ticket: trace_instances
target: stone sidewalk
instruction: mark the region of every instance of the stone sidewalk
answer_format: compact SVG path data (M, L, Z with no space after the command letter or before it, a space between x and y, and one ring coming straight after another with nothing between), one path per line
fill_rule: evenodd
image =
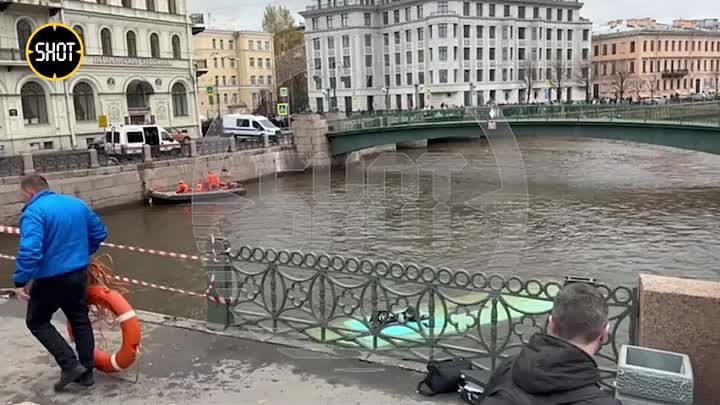
M0 405L15 405L23 403L73 405L192 405L205 404L228 405L381 405L426 405L438 403L438 397L430 401L415 393L415 387L422 375L412 371L300 349L292 348L240 338L206 333L202 331L144 322L142 356L139 361L139 380L135 383L136 370L117 376L110 376L98 373L96 386L90 390L72 386L71 391L58 394L53 392L52 386L60 371L51 358L27 330L24 322L25 302L0 298L0 339L5 342L0 348L3 365L0 369ZM453 395L439 400L448 403L460 403ZM56 325L60 331L64 322L59 317Z

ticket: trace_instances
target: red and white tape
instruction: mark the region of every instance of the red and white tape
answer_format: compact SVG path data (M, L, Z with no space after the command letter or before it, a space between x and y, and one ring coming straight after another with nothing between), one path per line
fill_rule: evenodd
M202 257L195 255L190 255L182 253L170 252L161 250L140 248L141 247L128 246L120 244L110 243L103 242L101 245L106 247L135 252L180 259L185 260L201 261ZM19 236L20 232L19 228L10 226L0 225L0 233L15 234Z
M169 292L177 293L190 296L205 298L215 303L229 305L235 301L232 299L211 294L213 287L214 276L211 277L209 285L207 289L204 293L198 293L181 289L143 281L127 277L115 275L110 276L116 280L129 284L139 286L151 288ZM14 261L17 257L9 255L0 254L0 259L12 260Z

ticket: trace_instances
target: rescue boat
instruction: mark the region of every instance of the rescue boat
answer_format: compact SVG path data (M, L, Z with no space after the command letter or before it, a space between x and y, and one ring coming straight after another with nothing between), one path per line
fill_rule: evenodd
M246 194L246 189L239 183L233 182L222 188L216 190L202 191L191 191L180 193L173 191L162 191L152 190L147 193L148 202L151 206L155 204L178 204L202 201L206 201L225 198L229 196L242 196Z

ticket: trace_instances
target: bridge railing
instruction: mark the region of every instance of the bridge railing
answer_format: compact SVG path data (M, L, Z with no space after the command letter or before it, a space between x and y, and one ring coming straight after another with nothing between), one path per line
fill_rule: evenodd
M356 350L361 354L371 353L419 362L462 356L471 360L477 368L491 372L505 359L518 352L534 333L545 331L553 299L562 286L560 282L493 275L463 270L438 269L427 266L308 253L284 251L243 246L236 250L223 243L206 263L211 281L211 293L224 298L223 304L209 303L208 323L239 327L265 337L276 335ZM637 296L635 288L622 287L614 288L597 283L607 300L610 310L610 341L598 354L604 384L611 388L621 344L635 342Z
M672 124L720 127L720 102L715 102L654 105L626 104L587 104L565 105L511 105L498 107L502 114L498 119L505 119L509 121L536 121L540 120L577 121L585 120L619 122L665 123ZM488 111L489 106L452 109L412 110L402 111L390 111L354 116L344 119L334 120L328 123L330 132L342 132L421 123L473 121L476 116L487 116L478 111Z

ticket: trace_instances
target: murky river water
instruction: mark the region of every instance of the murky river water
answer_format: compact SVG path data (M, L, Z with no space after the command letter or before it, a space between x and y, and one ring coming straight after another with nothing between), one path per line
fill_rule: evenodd
M329 179L321 173L297 173L248 185L250 202L240 199L222 208L227 215L223 230L235 247L244 244L281 249L326 252L418 263L477 272L515 273L523 278L561 278L567 275L592 276L612 285L634 284L640 272L720 280L720 156L660 147L586 139L519 138L522 161L510 162L510 176L500 176L493 152L484 141L432 144L419 166L427 168L428 160L451 162L464 167L456 171L419 171L412 161L417 162L423 151L409 151L409 159L397 156L333 171ZM195 253L195 228L190 206L154 207L137 206L101 212L110 232L108 241L136 246ZM197 291L203 289L206 278L199 264L108 249L102 250L113 255L117 273L149 281ZM133 289L132 302L140 308L202 318L204 311L204 300L145 289ZM0 253L14 254L16 238L0 235ZM1 262L0 286L9 284L10 262Z

